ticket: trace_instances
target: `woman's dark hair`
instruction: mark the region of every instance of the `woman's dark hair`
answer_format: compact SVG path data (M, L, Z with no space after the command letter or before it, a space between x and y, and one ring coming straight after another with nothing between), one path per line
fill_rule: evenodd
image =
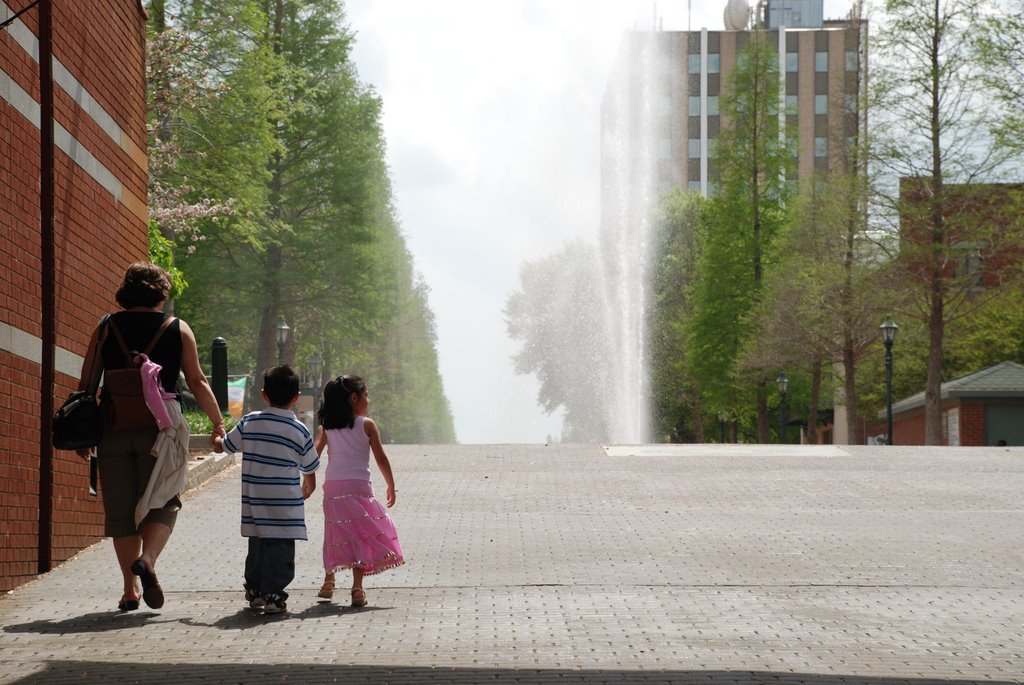
M350 400L352 393L360 397L366 392L366 385L361 377L352 375L345 375L328 382L324 389L323 403L318 412L318 423L326 430L330 429L353 428L355 421L355 415L354 406Z
M150 262L137 262L128 267L122 284L115 295L116 300L121 307L128 309L134 307L153 307L167 299L171 288L170 276L160 267Z
M282 408L288 407L300 390L300 380L297 372L287 365L282 365L270 369L265 372L263 382L263 390L272 406Z

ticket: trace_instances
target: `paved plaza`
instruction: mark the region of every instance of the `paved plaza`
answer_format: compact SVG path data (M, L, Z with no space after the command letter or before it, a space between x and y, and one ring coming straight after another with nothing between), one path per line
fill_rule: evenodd
M390 446L399 496L393 512L408 564L365 580L370 606L352 610L340 591L333 602L318 600L322 527L319 489L309 503L310 542L298 543L297 572L285 616L266 616L246 607L241 587L245 543L239 535L238 466L230 467L189 492L174 535L157 569L168 599L160 611L116 612L121 587L110 542L105 540L46 575L0 598L0 683L665 683L904 684L1024 683L1024 448L926 448L761 446Z

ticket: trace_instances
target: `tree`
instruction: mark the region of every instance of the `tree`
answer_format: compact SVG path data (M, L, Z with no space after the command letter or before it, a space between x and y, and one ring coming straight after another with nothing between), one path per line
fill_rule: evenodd
M538 402L548 413L564 407L563 440L592 442L607 440L608 425L604 411L605 397L617 391L602 373L603 337L594 285L601 277L595 247L582 242L569 243L547 258L524 264L520 272L520 289L508 297L504 311L509 337L523 342L523 347L514 357L514 369L521 374L534 373L539 381Z
M901 317L916 317L927 323L929 352L925 385L925 443L942 444L940 390L947 323L979 304L972 276L952 267L970 251L991 255L996 241L1003 239L990 221L980 220L969 204L956 204L954 184L966 185L992 179L1005 157L1005 149L991 144L981 104L988 95L978 85L982 83L972 35L989 5L988 0L886 0L886 15L875 41L873 112L875 161L884 186L878 185L879 215L899 223L900 243L899 255L892 263L897 291L911 295L902 307Z
M859 174L836 172L803 182L791 227L780 239L778 261L769 268L763 298L754 318L757 334L748 343L741 360L741 367L767 374L774 369L804 369L810 378L810 397L808 409L808 440L814 442L824 364L835 360L842 361L847 427L848 435L855 441L859 433L855 377L856 361L877 341L878 289L875 285L879 268L860 213L852 215L851 197L857 196L863 181Z
M761 30L756 30L737 58L736 66L729 75L721 100L722 128L712 157L718 172L718 194L708 202L707 221L701 236L700 277L694 288L694 316L687 338L687 353L707 407L713 411L733 414L744 410L747 382L737 376L737 360L751 332L751 315L760 297L766 266L774 256L771 246L787 220L786 209L788 190L784 181L794 153L789 144L780 141L778 57ZM767 377L754 378L757 441L768 442Z
M652 423L656 435L667 435L678 442L691 437L699 443L705 440L699 388L690 371L686 355L686 332L693 310L690 300L690 292L697 276L698 234L706 202L699 194L675 191L663 199L657 230L658 234L651 314L649 318L650 368L654 417ZM687 427L687 419L693 427Z
M252 22L245 34L249 51L216 60L226 66L220 76L229 96L221 99L223 107L196 123L196 144L203 147L205 164L192 172L206 186L238 198L238 217L208 228L205 248L189 259L195 292L196 318L223 326L225 318L216 314L229 308L242 314L228 323L230 333L249 342L244 354L253 359L258 372L277 362L276 327L283 317L296 333L285 349L285 359L295 361L306 337L355 339L376 329L343 322L380 319L378 313L364 309L372 299L366 278L375 255L366 247L376 236L380 206L389 206L390 200L378 198L390 191L383 168L378 99L358 83L348 56L352 37L337 26L341 16L335 2L279 1L253 4ZM186 19L200 25L222 9L207 2L195 2ZM326 369L342 362L342 355L331 355L338 345L328 345ZM215 53L227 45L221 35L208 46Z
M1004 4L1007 9L1000 8L992 15L985 17L981 31L977 32L977 46L981 69L981 77L993 98L986 108L989 113L990 128L1000 144L1019 151L1024 150L1024 0L1007 0Z
M173 309L173 302L188 286L183 274L176 264L175 256L181 245L187 254L193 252L197 243L204 239L202 223L232 214L233 197L220 203L201 193L188 180L186 169L204 155L188 142L192 122L197 114L209 111L222 90L214 83L201 31L190 31L169 23L166 1L154 0L150 5L151 20L147 49L147 114L150 228L150 259L167 270L173 282L168 307ZM226 28L212 24L195 26L206 30Z
M374 411L386 429L385 439L425 442L454 440L454 427L437 366L436 335L424 285L419 282L394 212L380 120L381 102L372 89L361 83L349 56L352 40L338 2L331 0L179 0L154 6L153 19L171 24L202 49L195 52L203 89L212 94L201 107L179 108L174 133L183 149L192 151L173 166L175 189L192 202L231 203L230 214L198 220L204 238L178 260L191 286L178 305L200 337L224 336L231 342L233 372L259 374L277 362L276 326L282 317L293 331L283 351L284 359L300 368L315 352L323 357L323 380L343 372L361 373L377 389Z
M950 378L962 376L1004 361L1013 361L1024 365L1024 291L1012 287L1003 289L984 306L956 321L951 327L949 345L944 361L944 373Z

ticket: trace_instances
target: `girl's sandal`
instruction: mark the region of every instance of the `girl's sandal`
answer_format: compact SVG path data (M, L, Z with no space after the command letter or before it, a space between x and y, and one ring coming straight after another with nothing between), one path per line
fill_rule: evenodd
M321 586L318 592L317 596L320 598L331 599L334 593L335 583L333 580L326 580Z
M367 605L367 600L365 591L363 589L360 588L351 590L352 600L351 607L363 607Z

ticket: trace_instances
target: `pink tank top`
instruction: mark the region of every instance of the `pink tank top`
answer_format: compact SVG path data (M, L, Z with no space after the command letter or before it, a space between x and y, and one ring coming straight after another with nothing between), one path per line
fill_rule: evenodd
M352 429L330 429L326 431L328 459L325 480L359 480L370 481L370 469L369 465L370 449L369 439L364 428L365 417L357 416Z

